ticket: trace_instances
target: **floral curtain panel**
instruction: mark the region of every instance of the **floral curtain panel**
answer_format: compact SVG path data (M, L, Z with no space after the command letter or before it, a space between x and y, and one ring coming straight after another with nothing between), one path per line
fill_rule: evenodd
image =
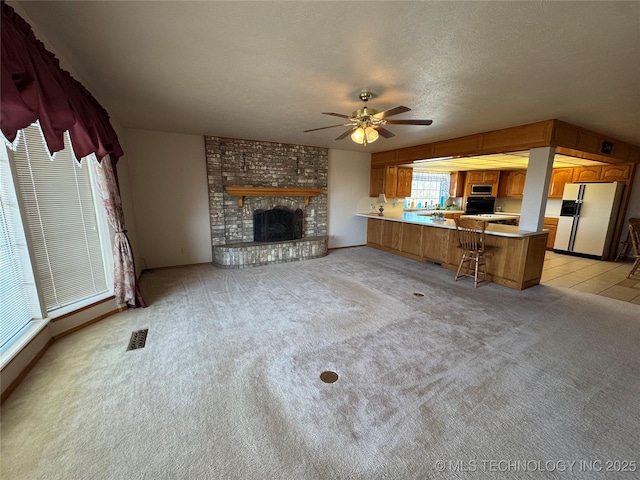
M114 268L114 292L116 303L120 307L127 305L134 307L147 307L136 284L134 261L132 252L126 232L121 200L112 165L111 159L107 155L96 167L98 188L110 224L115 231L113 246ZM97 162L96 156L92 156L93 160Z

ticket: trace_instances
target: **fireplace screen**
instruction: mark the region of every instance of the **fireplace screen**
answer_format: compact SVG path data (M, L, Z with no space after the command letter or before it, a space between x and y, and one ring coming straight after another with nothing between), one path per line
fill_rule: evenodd
M255 210L253 214L254 234L254 242L271 242L297 239L302 238L303 218L303 211L300 209L293 211L285 207L276 207L269 210Z

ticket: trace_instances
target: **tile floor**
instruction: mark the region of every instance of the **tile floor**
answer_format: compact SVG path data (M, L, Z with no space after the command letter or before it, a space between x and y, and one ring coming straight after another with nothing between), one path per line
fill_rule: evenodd
M627 277L633 264L633 259L621 260L617 262L607 262L560 254L547 250L545 257L541 282L543 284L570 288L618 299L640 305L640 274L628 279Z

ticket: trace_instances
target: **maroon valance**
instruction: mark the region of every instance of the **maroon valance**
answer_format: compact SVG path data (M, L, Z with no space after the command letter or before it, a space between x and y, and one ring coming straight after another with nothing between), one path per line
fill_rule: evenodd
M86 89L66 71L60 68L58 59L35 37L30 25L3 1L1 21L1 42L0 127L7 140L14 141L18 131L38 120L51 154L64 148L63 133L68 130L77 160L93 153L100 159L110 154L112 161L124 154L106 111Z

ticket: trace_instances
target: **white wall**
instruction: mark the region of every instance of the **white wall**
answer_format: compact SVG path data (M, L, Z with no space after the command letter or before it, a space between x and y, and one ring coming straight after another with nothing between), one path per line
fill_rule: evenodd
M142 268L149 268L212 262L208 191L204 142L203 136L166 133L143 130L125 129L125 139L127 150L127 159L137 231L138 251L136 255L141 258Z
M367 197L369 193L370 161L371 157L370 153L345 151L330 149L328 155L329 166L328 171L328 248L335 248L366 244L366 219L355 216L358 203L362 197Z

